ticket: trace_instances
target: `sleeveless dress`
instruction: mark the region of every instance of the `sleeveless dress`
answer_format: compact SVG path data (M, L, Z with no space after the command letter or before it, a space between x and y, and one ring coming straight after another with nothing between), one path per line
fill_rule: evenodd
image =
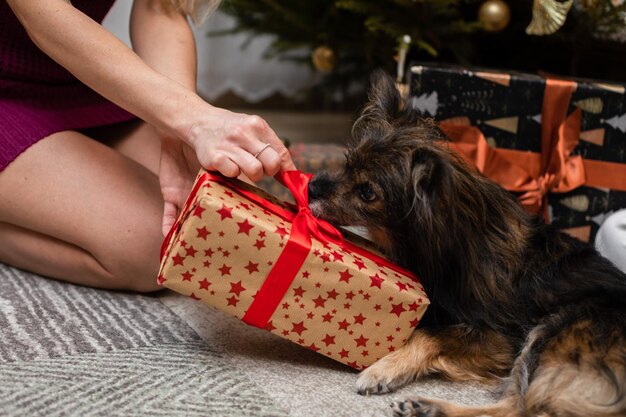
M110 102L79 81L71 74L40 50L32 41L5 0L0 0L0 172L31 145L43 138L59 131L82 129L132 120L135 116ZM72 0L72 5L100 24L115 0Z

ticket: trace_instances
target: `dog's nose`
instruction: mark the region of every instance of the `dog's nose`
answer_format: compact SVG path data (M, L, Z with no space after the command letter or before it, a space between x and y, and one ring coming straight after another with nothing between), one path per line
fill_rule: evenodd
M318 199L321 195L321 189L320 182L316 180L312 180L308 185L308 192L309 200L313 200Z
M333 192L336 186L336 181L324 172L319 173L309 182L308 187L309 200L313 201L317 199L328 198Z

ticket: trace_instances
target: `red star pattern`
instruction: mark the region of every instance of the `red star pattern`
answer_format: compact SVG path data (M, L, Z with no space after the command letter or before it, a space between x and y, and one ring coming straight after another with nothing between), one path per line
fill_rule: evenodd
M173 263L174 266L179 265L183 265L184 262L184 258L177 253L172 257Z
M364 269L366 268L365 264L362 260L356 259L353 263L357 266L359 270Z
M203 280L198 282L200 286L199 289L201 289L208 290L209 286L213 283L209 282L205 277Z
M197 250L192 246L188 246L190 247L186 247L185 249L187 256L195 257L195 255L197 252Z
M231 288L228 293L232 293L237 295L238 298L242 292L246 290L245 289L242 285L242 281L239 281L235 283L233 282L230 283L231 287Z
M320 296L317 297L317 298L312 301L315 303L315 308L320 307L325 307L325 304L326 300Z
M369 339L364 337L362 334L359 338L353 340L356 342L356 347L362 346L365 347L367 346L367 342Z
M206 240L209 234L211 234L211 232L207 230L206 226L201 227L203 228L197 228L197 238L202 238L200 239Z
M232 215L232 211L233 209L228 207L224 204L223 204L222 208L218 210L217 211L218 215L219 213L222 221L226 219L227 218L233 218Z
M304 326L304 322L302 321L298 323L292 322L293 329L292 327L291 333L292 332L297 333L300 337L304 331L309 330Z
M359 369L366 367L387 353L397 349L405 342L419 322L425 297L418 282L379 261L341 244L319 242L313 237L313 247L309 256L274 314L264 327L267 330ZM200 193L211 194L212 198L199 205L197 197L190 209L192 216L181 216L187 223L184 228L179 225L177 235L167 253L168 260L157 280L168 288L177 289L195 299L201 298L206 303L218 306L240 317L256 295L277 256L282 252L288 237L290 225L268 210L260 209L256 202L252 203L237 193L224 191L228 187L214 182L210 189L200 188ZM253 218L263 219L263 223L253 223ZM215 249L220 243L228 248ZM256 251L250 251L251 246L257 247ZM230 281L227 276L238 281Z
M353 324L360 324L362 325L366 318L366 317L360 313L356 316L354 316L355 323Z
M284 239L288 234L288 232L286 228L282 227L277 227L275 231L275 233L279 234L281 237L281 239Z
M197 218L202 218L202 214L205 210L204 208L198 205L194 210L193 215L199 217Z
M293 289L294 293L294 296L297 297L303 297L305 292L306 291L302 289L302 286L297 287L299 288L295 288Z
M327 291L327 295L329 299L337 299L337 297L339 294L333 288L331 291Z
M339 281L343 281L349 284L349 281L353 276L349 271L347 268L345 271L339 273L340 276Z
M249 231L255 227L249 223L247 219L246 219L242 222L237 222L237 224L239 228L238 233L242 233L247 235L251 232Z
M378 274L374 274L376 275L370 276L370 278L371 282L370 287L376 287L380 289L381 289L381 285L384 280L382 277L378 276Z
M224 265L218 269L220 272L222 276L228 275L232 275L230 273L232 267L226 265L226 264L222 264Z
M248 270L249 274L251 274L254 272L259 272L258 265L259 265L258 263L254 263L251 261L249 261L247 266L243 267Z
M336 261L343 262L343 255L336 251L334 251L332 252L333 260Z
M321 340L326 344L327 347L332 344L335 344L335 336L332 336L328 334L326 334L325 338Z
M392 304L392 308L391 312L392 314L396 314L399 317L401 313L402 313L407 310L403 307L402 303L398 303L400 304Z

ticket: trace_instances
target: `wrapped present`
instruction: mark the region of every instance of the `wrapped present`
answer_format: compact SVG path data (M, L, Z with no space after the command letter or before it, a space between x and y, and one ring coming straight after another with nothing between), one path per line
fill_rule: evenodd
M405 344L425 311L428 300L418 279L375 253L344 238L340 232L329 224L314 217L308 207L307 188L310 177L296 170L282 174L284 181L293 194L298 206L281 203L248 184L226 178L203 170L197 178L192 192L162 247L159 284L222 310L253 326L261 328L358 369L368 366L386 354Z
M425 114L435 117L452 140L452 146L469 162L476 165L481 172L518 195L521 201L530 211L542 214L549 222L584 241L592 241L600 225L606 216L626 205L626 85L587 80L567 80L522 73L474 69L470 70L451 66L429 66L413 64L410 68L410 103Z

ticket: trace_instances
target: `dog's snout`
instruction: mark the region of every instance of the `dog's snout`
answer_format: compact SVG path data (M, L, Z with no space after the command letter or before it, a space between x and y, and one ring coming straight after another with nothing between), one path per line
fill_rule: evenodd
M309 199L312 200L324 198L326 196L332 191L333 187L333 182L326 177L322 176L313 179L308 185L308 189Z

